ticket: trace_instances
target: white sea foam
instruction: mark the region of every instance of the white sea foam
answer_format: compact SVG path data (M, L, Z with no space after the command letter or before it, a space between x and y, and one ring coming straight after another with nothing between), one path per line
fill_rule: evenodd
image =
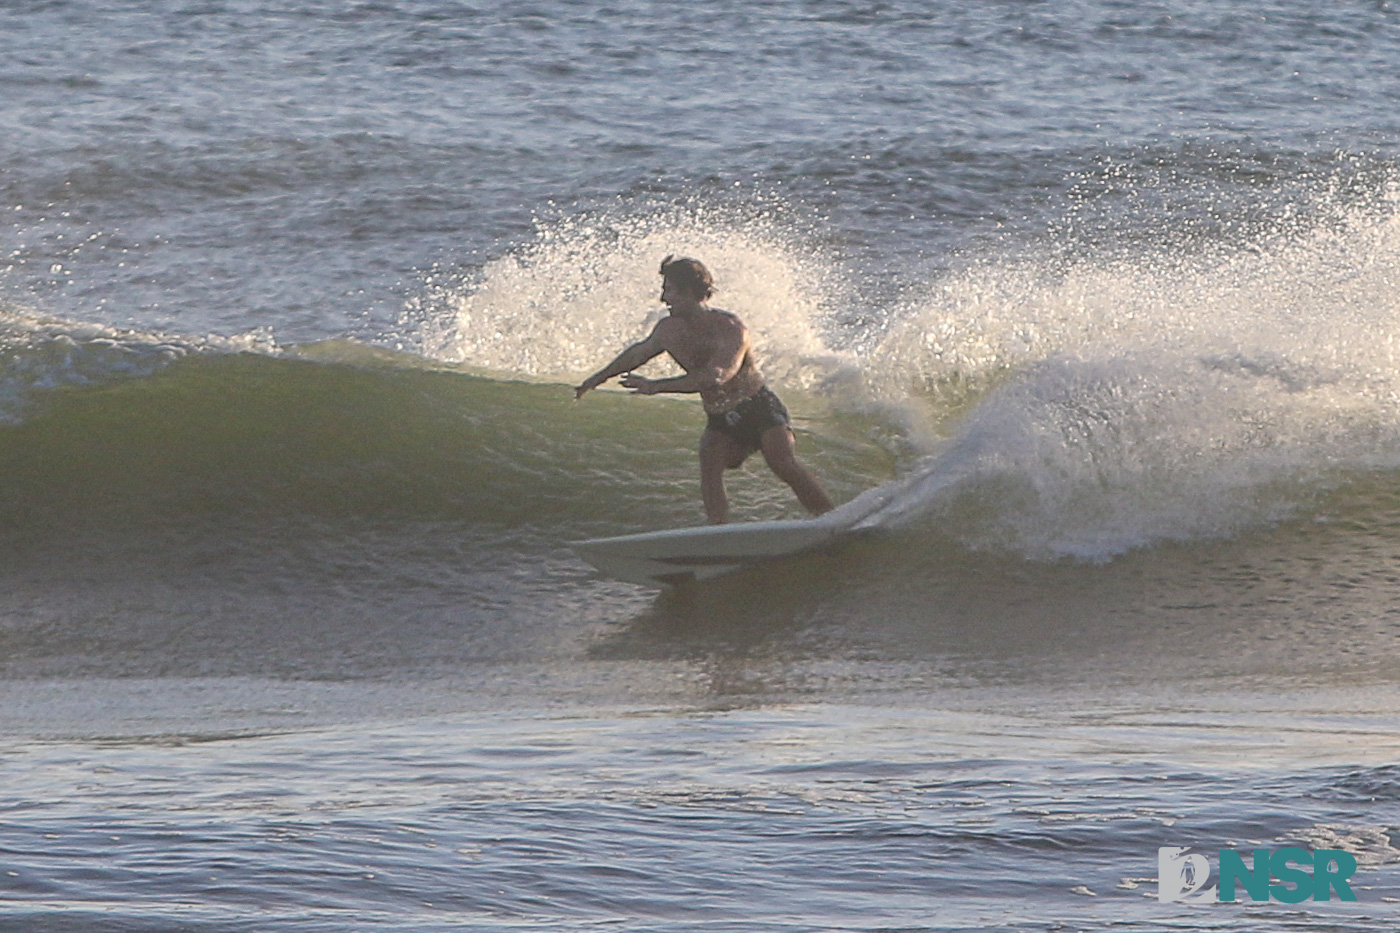
M1343 477L1400 466L1400 379L1394 359L1400 307L1393 285L1400 273L1400 220L1368 211L1304 233L1285 234L1213 255L1100 263L1086 261L1054 275L1030 262L982 266L949 276L929 303L899 321L864 358L873 394L936 408L948 386L978 385L986 394L941 436L924 438L929 454L904 480L902 490L871 524L901 524L931 518L971 547L1008 547L1033 556L1102 559L1154 541L1224 535L1284 517Z
M627 345L642 338L665 312L660 302L659 262L668 254L692 256L704 262L715 276L717 292L711 303L739 314L752 330L765 374L780 384L811 384L840 367L842 359L824 344L818 322L838 291L830 266L798 250L771 217L738 218L714 212L667 210L661 212L584 218L540 226L534 241L487 263L471 281L434 282L413 311L428 320L421 347L430 356L510 375L575 380L602 366Z

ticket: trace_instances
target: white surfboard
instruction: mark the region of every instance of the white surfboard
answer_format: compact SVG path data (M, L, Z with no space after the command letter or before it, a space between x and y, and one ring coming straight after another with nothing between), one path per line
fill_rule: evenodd
M571 548L605 575L646 586L673 585L703 580L778 558L814 549L849 530L877 505L864 496L816 519L760 521L665 530L575 542Z

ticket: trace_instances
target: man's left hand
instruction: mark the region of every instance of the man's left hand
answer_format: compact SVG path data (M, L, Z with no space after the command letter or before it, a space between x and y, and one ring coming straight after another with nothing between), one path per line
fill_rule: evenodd
M655 394L654 381L645 377L631 373L627 373L622 377L620 384L625 388L631 389L634 394L647 395Z

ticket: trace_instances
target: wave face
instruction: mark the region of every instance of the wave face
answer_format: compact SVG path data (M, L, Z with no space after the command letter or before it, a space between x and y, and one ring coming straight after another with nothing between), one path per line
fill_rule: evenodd
M404 318L414 335L413 353L380 350L348 340L281 348L266 334L192 340L80 325L12 312L4 320L2 507L21 526L51 514L138 517L250 513L377 516L618 530L695 521L693 448L701 421L691 402L599 392L576 404L565 387L644 333L656 316L654 257L673 251L704 255L716 271L723 301L750 320L768 376L793 402L810 455L844 499L876 486L885 503L866 524L898 531L913 550L922 534L975 551L1100 562L1159 542L1224 540L1317 512L1334 492L1394 472L1400 447L1400 388L1394 363L1400 227L1385 187L1377 196L1237 241L1219 238L1169 250L1122 246L1066 256L1027 251L952 268L932 287L862 317L860 283L841 279L841 267L769 214L611 214L540 229L536 240L465 279L435 281ZM738 478L741 517L793 514L784 492L748 473Z
M152 349L151 358L104 370L102 382L31 394L23 420L6 428L0 455L4 513L13 521L31 512L60 511L68 517L118 515L133 518L288 512L321 515L444 518L485 522L528 522L567 516L583 521L590 517L577 475L603 456L599 427L573 421L558 388L499 382L438 370L352 346L270 354L202 351L189 355ZM97 347L70 349L63 371L99 368L108 353L123 353L100 341ZM35 355L47 360L54 352L47 342ZM340 355L363 357L359 364L334 361Z

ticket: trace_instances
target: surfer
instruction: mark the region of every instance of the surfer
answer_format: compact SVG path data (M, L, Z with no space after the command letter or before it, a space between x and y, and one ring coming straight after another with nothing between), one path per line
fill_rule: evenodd
M735 314L707 305L714 289L710 271L698 260L667 256L660 266L663 283L660 299L668 307L670 314L658 322L648 337L624 350L614 360L575 388L576 398L621 374L621 385L642 396L663 393L699 393L708 421L700 442L701 492L709 523L722 525L728 518L728 500L724 484L724 470L738 468L754 451L761 451L769 468L792 488L801 504L815 516L830 510L834 505L813 474L796 459L793 431L784 405L765 383L755 363L748 329ZM665 351L686 371L684 376L651 380L632 371Z

